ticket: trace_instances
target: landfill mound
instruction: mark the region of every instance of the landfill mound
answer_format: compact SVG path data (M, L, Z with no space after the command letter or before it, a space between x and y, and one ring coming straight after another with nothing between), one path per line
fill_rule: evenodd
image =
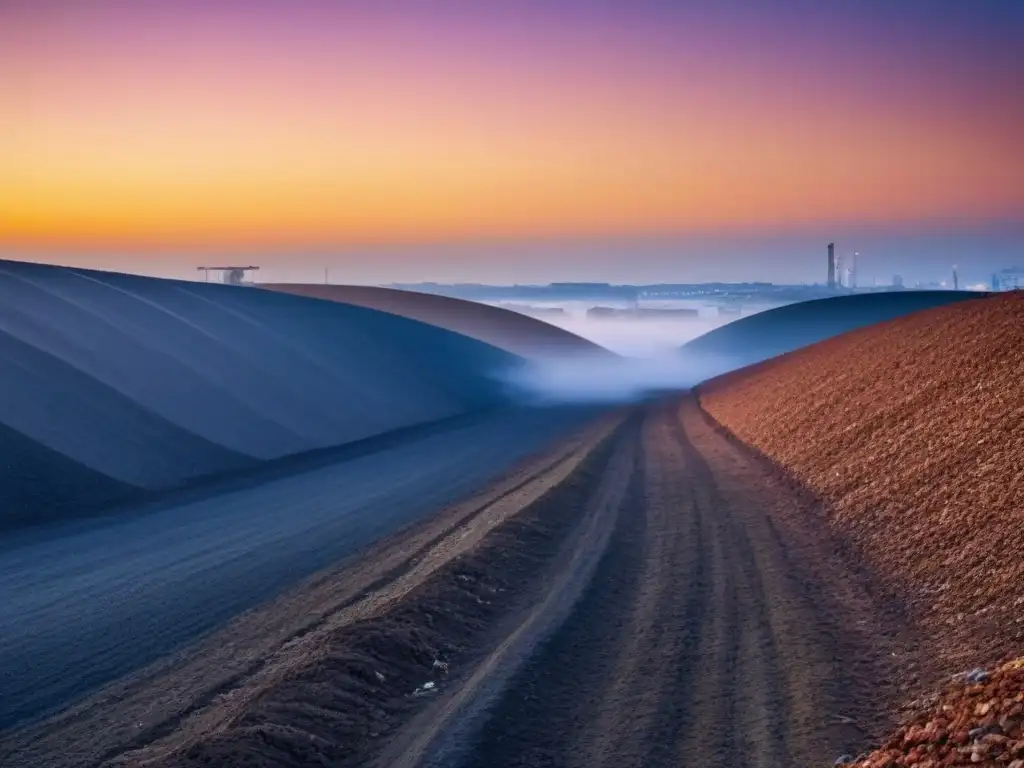
M275 283L261 284L261 288L370 308L431 324L468 336L529 359L586 355L613 357L613 353L594 343L568 331L530 316L499 307L445 296L382 287L320 284Z
M0 526L72 517L141 492L168 489L199 477L251 467L269 460L341 445L400 429L464 414L508 402L498 374L522 361L497 348L434 326L379 311L236 286L197 283L0 260L0 480Z
M682 346L679 352L699 371L702 378L708 378L763 361L853 330L929 308L978 297L979 294L965 291L921 290L849 295L818 299L786 305L741 318L712 330Z
M1024 293L1011 293L934 308L854 332L708 382L698 389L704 408L736 437L761 451L827 502L829 523L857 559L880 578L889 595L922 631L922 650L949 670L965 669L1020 655L1024 645L1024 431Z
M920 768L939 768L943 766L986 766L1006 768L1024 768L1024 658L1019 658L990 672L980 669L958 674L938 695L909 707L903 725L878 749L855 758L844 755L836 764L852 768L888 768L892 766L916 766Z

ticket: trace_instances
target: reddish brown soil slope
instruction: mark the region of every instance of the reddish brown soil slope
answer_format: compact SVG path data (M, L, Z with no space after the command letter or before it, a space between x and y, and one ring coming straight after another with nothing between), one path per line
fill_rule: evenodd
M880 748L845 764L853 768L888 768L892 766L916 766L920 768L939 768L943 766L1001 766L1005 768L1024 768L1024 657L1005 665L991 673L980 670L958 676L936 697L912 707L905 724Z
M278 284L261 284L261 288L361 306L421 321L465 335L527 358L573 354L613 354L600 346L558 327L531 317L489 305L437 295L381 287L282 283Z
M705 409L743 441L761 450L830 503L830 523L854 548L860 559L879 575L924 631L926 650L953 671L988 664L1024 649L1024 294L1010 294L929 310L854 332L710 382L699 392Z

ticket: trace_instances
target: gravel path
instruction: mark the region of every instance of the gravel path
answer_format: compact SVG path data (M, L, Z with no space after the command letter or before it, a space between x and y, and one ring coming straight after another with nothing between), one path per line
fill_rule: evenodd
M410 724L417 734L408 752L385 751L378 765L513 766L795 766L827 764L864 739L863 724L871 721L884 692L852 671L875 658L844 627L871 620L809 585L813 571L794 558L797 540L786 541L770 512L802 502L767 480L761 467L717 432L691 398L681 406L663 405L650 411L642 428L642 460L634 465L636 494L623 500L614 536L569 618L529 654L483 665L494 678L509 678L503 696L494 701L488 686L473 678L489 714L483 722L477 708L463 703L462 717L451 717L450 704L438 701L434 718L439 722L432 749L422 746L432 727L429 711ZM452 751L450 734L458 734L461 749ZM816 566L829 568L824 550ZM837 586L845 576L832 572Z

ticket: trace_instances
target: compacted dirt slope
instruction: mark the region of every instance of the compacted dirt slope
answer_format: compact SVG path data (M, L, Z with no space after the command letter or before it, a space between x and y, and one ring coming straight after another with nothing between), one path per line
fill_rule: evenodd
M713 381L701 387L700 399L709 413L742 440L764 452L829 503L829 523L905 607L909 618L923 628L923 648L952 672L997 662L1024 650L1024 294L1013 293L936 308L860 330Z
M414 319L460 333L529 359L541 357L576 355L591 355L612 356L611 352L583 338L543 321L498 307L444 296L373 286L298 284L261 284L266 289L360 306Z

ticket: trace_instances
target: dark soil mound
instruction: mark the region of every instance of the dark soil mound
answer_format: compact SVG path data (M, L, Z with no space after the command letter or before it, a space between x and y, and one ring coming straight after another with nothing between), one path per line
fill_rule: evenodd
M0 528L17 519L45 519L74 514L103 499L119 497L121 485L154 491L176 488L192 480L306 452L330 448L504 404L509 400L499 374L523 361L499 349L435 326L380 311L242 287L187 282L0 260L0 424L6 436L0 455L13 484L0 490ZM69 503L80 495L81 506Z
M813 300L784 306L739 319L715 329L685 344L680 351L710 377L765 360L853 330L929 308L967 299L976 299L980 294L964 291L903 291L888 293L861 294Z

